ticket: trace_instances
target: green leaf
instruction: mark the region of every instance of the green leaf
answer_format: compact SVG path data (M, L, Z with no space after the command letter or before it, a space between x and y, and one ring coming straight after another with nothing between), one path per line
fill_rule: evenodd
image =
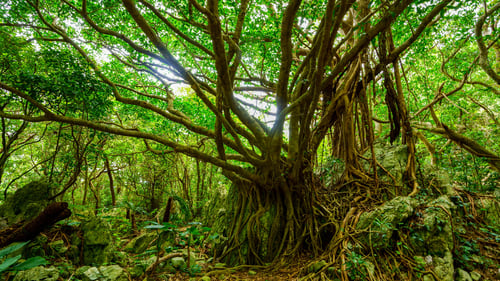
M7 247L1 250L0 251L0 258L4 257L5 256L10 254L10 253L14 252L23 247L32 241L27 241L18 244L14 244Z
M155 225L150 225L144 226L144 229L163 229L166 227L162 225L157 224Z
M1 264L0 265L0 273L1 273L9 269L10 265L11 266L18 261L21 257L21 255L17 255L17 256L9 258L8 258Z
M48 264L48 261L42 257L38 256L34 256L36 257L32 257L21 263L13 267L14 270L16 270L20 271L30 269L41 265L45 265Z

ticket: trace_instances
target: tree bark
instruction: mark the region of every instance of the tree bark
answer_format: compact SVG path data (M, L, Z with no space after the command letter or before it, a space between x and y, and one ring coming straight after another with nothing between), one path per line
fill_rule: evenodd
M114 185L113 177L111 168L108 157L106 156L104 156L105 164L106 167L109 180L109 185L112 202L112 206L116 206L116 199Z
M71 212L68 208L68 204L65 202L54 202L48 206L35 218L22 226L15 229L7 229L0 232L0 248L4 247L14 242L26 241L35 238L40 232L56 223L61 220L68 218L71 214Z

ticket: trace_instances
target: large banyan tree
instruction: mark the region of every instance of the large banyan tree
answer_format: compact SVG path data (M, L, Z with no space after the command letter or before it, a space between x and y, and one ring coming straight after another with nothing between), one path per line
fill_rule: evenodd
M455 0L407 0L374 1L362 0L283 0L237 1L215 0L171 0L165 1L121 0L7 0L0 9L2 32L28 40L37 48L70 52L101 82L108 102L126 106L134 118L141 118L141 111L156 117L130 127L117 115L89 119L77 110L59 110L54 99L70 99L86 93L55 95L49 100L50 87L21 86L16 79L0 81L1 94L19 103L28 102L33 110L22 112L3 109L2 117L37 122L53 121L88 127L109 133L145 139L149 146L156 143L166 151L175 151L215 165L233 182L237 196L224 256L238 258L240 263L265 263L293 255L306 248L317 253L329 245L331 250L340 244L343 228L342 222L328 222L333 206L327 206L315 168L317 154L323 143L328 144L330 154L344 163L344 170L337 184L338 188L349 186L369 195L371 184L377 185L376 160L367 168L360 163L360 155L373 149L374 133L370 95L385 95L383 107L387 107L390 142L400 141L407 146L409 156L404 179L410 190L418 190L415 172L415 143L403 89L401 62L405 55L424 33L441 19ZM209 144L216 148L214 155L199 149L202 144L175 137L150 121L167 120L184 134L196 135L203 145ZM176 104L176 98L187 94L197 101L192 108ZM491 70L487 61L489 44L483 42L485 69ZM486 20L499 9L497 5L483 12ZM92 98L81 98L81 106L92 107ZM209 112L208 118L199 118L200 112ZM61 62L60 71L65 71L65 63ZM339 190L332 188L327 192L333 194ZM326 228L331 235L321 235ZM493 70L492 77L499 78Z

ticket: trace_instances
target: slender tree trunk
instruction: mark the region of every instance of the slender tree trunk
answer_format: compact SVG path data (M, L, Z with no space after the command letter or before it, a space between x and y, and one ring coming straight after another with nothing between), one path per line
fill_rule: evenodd
M173 198L171 197L169 197L166 205L165 212L163 217L162 222L169 222L170 220L171 214L173 207Z
M106 156L104 156L105 164L107 172L107 174L109 179L109 183L110 193L112 201L112 206L116 206L116 199L114 186L114 182L111 168L109 160L110 159Z
M62 128L64 124L62 122L59 126L56 144L54 150L54 152L51 164L50 163L51 167L50 170L48 182L52 182L55 165L55 161L57 157L59 150L60 141Z
M87 168L88 162L86 166L85 164L84 179L84 187L82 199L82 205L86 205L87 195L89 187L89 181L88 166Z

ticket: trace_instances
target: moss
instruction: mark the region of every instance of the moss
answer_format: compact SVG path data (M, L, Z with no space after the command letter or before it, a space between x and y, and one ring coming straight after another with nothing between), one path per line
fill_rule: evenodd
M83 232L84 247L83 260L84 264L102 264L110 262L112 258L112 237L110 232L109 225L104 221L96 217L92 217L88 220L81 223L81 228Z
M371 244L374 248L381 249L389 248L391 244L393 233L399 226L402 223L410 217L413 213L413 211L417 204L415 200L409 197L397 197L371 212L367 212L362 214L356 227L358 229L365 229L369 231L361 237L361 241L366 245Z
M50 198L54 189L53 186L43 181L34 181L17 190L12 196L8 197L4 204L0 208L0 217L5 217L8 223L11 224L19 222L23 220L29 220L37 216L50 202L49 198Z

